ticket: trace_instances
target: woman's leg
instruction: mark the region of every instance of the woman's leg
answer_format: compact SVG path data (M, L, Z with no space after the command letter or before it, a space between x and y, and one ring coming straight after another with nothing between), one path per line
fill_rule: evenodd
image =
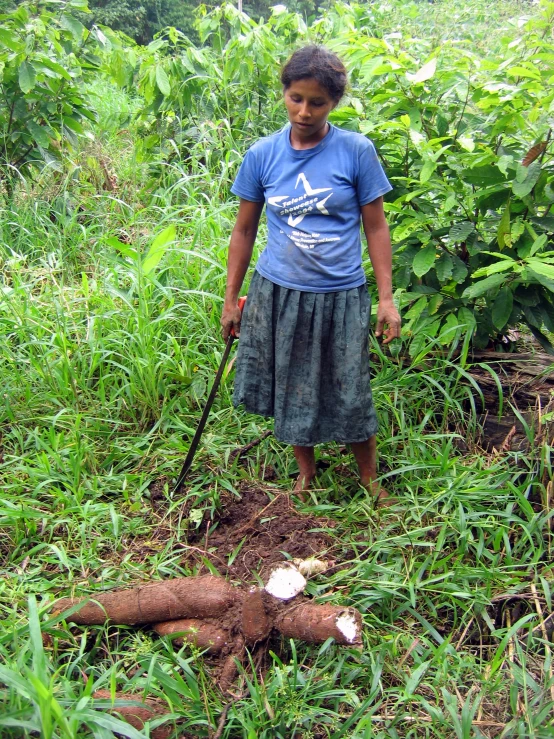
M314 447L300 446L293 446L294 453L299 469L299 475L293 492L299 493L309 489L310 484L316 473L315 456ZM302 495L298 496L303 499Z
M389 497L385 490L376 483L377 475L376 436L374 435L366 441L357 443L352 443L351 446L359 471L361 484L379 498L384 498Z

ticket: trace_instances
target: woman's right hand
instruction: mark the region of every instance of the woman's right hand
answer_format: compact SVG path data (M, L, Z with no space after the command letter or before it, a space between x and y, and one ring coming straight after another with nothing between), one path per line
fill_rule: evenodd
M242 313L237 302L229 304L225 303L223 309L220 323L222 336L224 341L227 341L232 329L234 330L234 335L238 338L240 334L241 317Z

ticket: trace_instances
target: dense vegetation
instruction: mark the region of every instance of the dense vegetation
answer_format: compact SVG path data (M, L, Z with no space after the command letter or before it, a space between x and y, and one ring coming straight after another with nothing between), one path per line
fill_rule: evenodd
M515 330L531 333L548 351L554 330L554 170L552 126L554 113L554 3L494 2L484 0L337 5L310 21L281 7L258 22L229 5L198 13L194 39L171 27L146 46L88 22L82 1L25 3L0 18L0 232L1 529L0 736L110 737L115 726L89 699L98 686L162 696L190 730L209 737L226 702L212 686L202 656L133 631L93 627L71 633L47 612L54 597L189 573L181 547L206 513L215 517L222 497L272 468L283 490L295 468L291 452L269 438L243 467L228 460L231 450L263 434L268 424L232 409L227 377L185 494L174 500L168 481L160 504L149 497L152 482L174 479L221 355L218 325L225 275L226 247L236 207L228 189L247 145L283 122L277 68L293 47L308 40L323 41L343 55L352 75L351 91L332 119L373 138L395 188L385 204L395 247L395 295L405 317L404 361L397 361L375 345L374 392L381 424L379 443L384 484L398 496L396 506L376 513L341 450L331 445L320 452L327 465L306 509L335 519L336 552L350 554L348 566L309 587L321 601L354 604L364 612L366 645L363 653L282 642L264 676L247 670L240 699L229 710L223 737L551 737L554 683L550 644L537 609L552 613L551 450L542 426L527 426L528 452L486 454L477 446L480 391L470 376L470 346L513 347Z

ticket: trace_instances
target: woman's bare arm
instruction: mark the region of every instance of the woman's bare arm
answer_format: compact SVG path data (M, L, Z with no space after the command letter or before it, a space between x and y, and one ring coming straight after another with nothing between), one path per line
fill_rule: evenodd
M264 204L263 202L254 202L241 199L236 221L231 236L228 255L227 274L227 281L224 304L221 320L223 338L226 342L232 328L237 336L240 332L241 312L238 306L238 298L251 258L260 218Z
M379 299L377 317L376 336L386 335L383 344L388 344L392 339L400 337L401 325L400 316L393 301L392 290L392 252L389 228L385 218L383 207L383 200L381 196L372 202L361 207L362 222L368 245L368 249L377 284Z

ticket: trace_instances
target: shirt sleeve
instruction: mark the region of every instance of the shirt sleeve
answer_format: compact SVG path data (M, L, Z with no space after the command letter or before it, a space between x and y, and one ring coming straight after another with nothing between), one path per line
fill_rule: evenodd
M356 186L359 205L363 206L392 190L392 187L386 176L382 166L378 158L374 145L369 139L365 139L358 153L358 169Z
M254 202L262 202L265 200L264 193L264 188L261 181L261 174L257 154L252 148L247 151L231 189L232 193L242 199Z

